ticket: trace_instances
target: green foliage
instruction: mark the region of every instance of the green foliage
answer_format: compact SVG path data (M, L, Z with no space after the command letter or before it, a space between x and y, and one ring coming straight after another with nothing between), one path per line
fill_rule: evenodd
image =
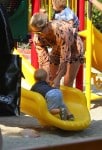
M102 11L98 10L95 6L93 6L92 11L92 22L97 29L101 31L99 32L102 32ZM102 0L97 0L101 2L102 2Z

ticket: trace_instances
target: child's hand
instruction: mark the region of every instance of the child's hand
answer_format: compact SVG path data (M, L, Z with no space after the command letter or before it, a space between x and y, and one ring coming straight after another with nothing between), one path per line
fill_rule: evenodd
M68 21L69 27L73 28L74 22L73 20L70 20Z

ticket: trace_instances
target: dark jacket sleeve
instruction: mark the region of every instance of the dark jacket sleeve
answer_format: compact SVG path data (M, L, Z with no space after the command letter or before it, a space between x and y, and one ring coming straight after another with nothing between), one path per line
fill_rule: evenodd
M12 51L14 47L14 42L11 31L8 19L7 11L6 10L2 4L0 4L0 55L3 54L8 54L12 53Z

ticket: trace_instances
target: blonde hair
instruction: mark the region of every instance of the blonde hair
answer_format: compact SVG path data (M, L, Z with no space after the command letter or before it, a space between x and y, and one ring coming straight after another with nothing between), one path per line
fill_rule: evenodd
M36 81L46 81L47 77L47 72L43 69L37 69L34 74L34 77Z
M44 26L45 28L47 21L48 23L48 19L47 14L41 12L37 13L33 14L33 15L30 20L30 26L31 28L35 28L41 30Z
M52 0L52 3L54 3L55 7L60 10L61 9L62 9L66 6L67 2L67 0Z

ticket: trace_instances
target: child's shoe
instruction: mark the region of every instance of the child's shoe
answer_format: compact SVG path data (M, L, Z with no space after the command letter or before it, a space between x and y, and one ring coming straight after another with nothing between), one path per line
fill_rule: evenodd
M67 120L67 113L66 108L60 108L60 116L61 120Z
M67 115L67 120L74 121L75 119L73 114L69 114L71 115Z

